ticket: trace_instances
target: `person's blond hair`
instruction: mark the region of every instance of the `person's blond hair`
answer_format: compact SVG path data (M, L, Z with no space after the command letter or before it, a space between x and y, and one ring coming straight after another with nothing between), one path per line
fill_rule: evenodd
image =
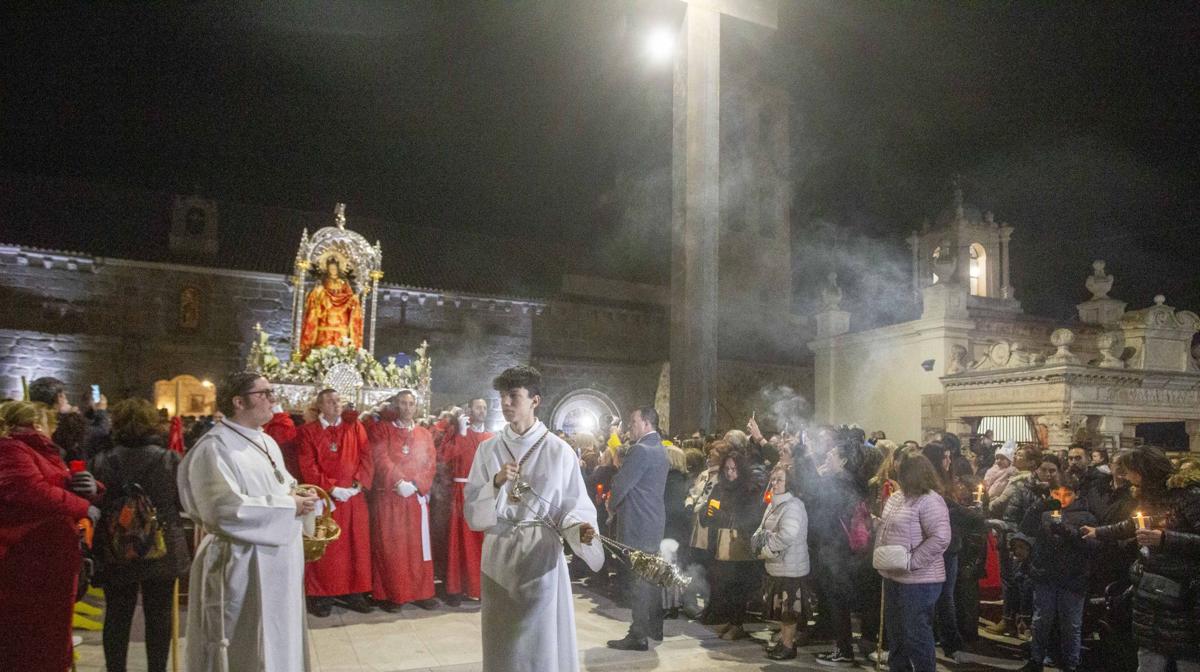
M574 448L576 454L581 456L586 452L590 450L595 450L598 444L596 437L590 433L581 431L574 434L568 438L567 443Z
M0 423L4 428L4 435L23 428L32 428L48 435L49 429L47 418L47 408L42 404L20 400L7 402L0 407Z
M686 456L683 450L673 445L671 446L664 446L669 467L669 469L678 471L685 474L688 473Z

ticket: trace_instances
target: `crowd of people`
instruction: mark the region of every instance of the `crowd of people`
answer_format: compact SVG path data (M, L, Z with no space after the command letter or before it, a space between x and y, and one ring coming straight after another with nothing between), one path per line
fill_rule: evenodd
M948 662L960 663L979 642L981 632L1027 640L1024 668L1200 671L1200 460L1173 461L1153 446L1109 452L1081 443L1060 454L1041 446L944 433L899 443L854 427L815 426L798 435L762 432L756 420L719 435L664 436L652 406L631 408L623 421L605 417L598 432L553 435L535 418L541 379L532 368L518 366L496 380L508 424L497 436L487 430L488 402L480 397L420 419L415 394L403 392L378 409L348 410L334 389L322 390L304 416L292 417L276 404L269 381L255 373L234 374L218 387L217 416L184 426L169 421L146 400L126 399L109 408L103 398L82 411L70 405L62 383L49 377L32 381L27 401L4 401L0 412L0 669L63 671L71 665L71 611L89 583L104 588L103 647L108 671L125 670L132 619L139 597L144 611L148 670L166 670L177 580L188 576L188 669L306 669L303 613L323 619L336 607L363 612L484 599L485 632L529 626L515 612L549 619L532 647L553 656L574 645L573 621L551 616L570 604L567 571L545 573L564 552L577 558L570 571L633 609L629 634L608 646L642 651L663 637L663 618L696 618L725 640L745 639L752 622L779 624L764 655L771 660L792 660L801 646L829 642L815 657L822 665L847 666L883 657L891 670L934 671L938 646ZM597 573L595 534L626 550L659 554L694 579L687 589L654 585L615 556ZM557 534L529 537L521 480L540 471L544 500L566 510L536 513ZM336 520L342 534L317 561L304 563L301 537L325 514ZM529 657L506 636L485 637L485 658L513 661ZM992 578L1002 587L991 625L981 627L981 583ZM544 585L532 595L521 572L528 570ZM262 614L289 614L262 628ZM297 485L319 486L323 499Z

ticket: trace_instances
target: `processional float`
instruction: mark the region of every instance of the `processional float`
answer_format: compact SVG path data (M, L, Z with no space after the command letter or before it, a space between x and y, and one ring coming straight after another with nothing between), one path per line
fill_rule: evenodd
M292 294L289 355L285 360L277 357L269 335L257 324L247 366L262 373L272 381L279 403L289 411L302 412L312 406L320 389L334 388L345 401L352 402L360 409L370 408L404 390L411 390L417 398L419 413L428 413L430 401L431 361L425 341L414 350L415 357L401 367L392 356L383 364L375 358L379 283L383 276L381 247L378 241L372 246L361 234L346 228L345 205L340 203L336 207L334 224L317 230L311 237L304 228L290 279Z

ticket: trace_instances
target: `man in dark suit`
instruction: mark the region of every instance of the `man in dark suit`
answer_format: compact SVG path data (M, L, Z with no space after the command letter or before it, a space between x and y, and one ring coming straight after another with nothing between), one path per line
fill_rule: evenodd
M654 408L648 406L634 409L629 413L628 432L632 444L612 480L607 510L616 518L616 538L621 542L642 551L657 553L663 538L665 523L664 491L669 468L664 447L657 427L658 415ZM630 601L632 609L632 624L625 638L607 642L611 649L647 651L647 638L662 640L663 615L660 588L634 576L630 582Z

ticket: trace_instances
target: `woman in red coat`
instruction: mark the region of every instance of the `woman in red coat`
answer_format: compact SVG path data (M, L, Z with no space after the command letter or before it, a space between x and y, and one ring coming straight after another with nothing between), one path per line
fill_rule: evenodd
M0 670L20 670L32 672L65 672L72 663L71 632L73 607L81 559L77 521L88 517L95 523L100 511L90 504L88 497L97 497L97 484L88 471L71 475L55 444L38 426L44 426L44 409L29 402L14 401L0 406Z

